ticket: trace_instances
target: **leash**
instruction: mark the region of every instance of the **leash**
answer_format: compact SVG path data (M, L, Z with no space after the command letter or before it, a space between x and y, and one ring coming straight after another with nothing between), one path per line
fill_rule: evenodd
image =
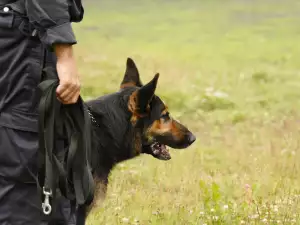
M57 188L68 199L75 203L80 207L84 207L90 205L93 199L94 193L94 183L89 162L91 158L91 126L89 114L80 96L77 104L67 105L63 105L57 100L56 93L56 89L59 83L52 68L47 68L43 71L45 78L39 85L41 92L41 97L39 105L39 143L38 166L38 183L39 189L44 197L42 207L44 215L50 215L53 210L52 204L56 197ZM58 137L65 137L69 143L66 149L57 149L56 143ZM65 154L61 156L62 150L67 150Z

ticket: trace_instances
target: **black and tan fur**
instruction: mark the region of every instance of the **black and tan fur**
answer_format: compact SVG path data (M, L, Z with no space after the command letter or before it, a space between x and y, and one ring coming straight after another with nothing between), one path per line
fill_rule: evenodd
M88 211L101 205L104 199L107 186L109 173L117 163L133 158L143 153L152 155L156 158L163 160L167 160L171 158L166 146L176 149L181 149L189 147L195 141L195 137L187 128L171 117L168 108L163 102L155 93L156 88L160 74L156 74L150 82L144 85L141 82L138 70L132 59L128 58L126 70L124 78L121 83L119 91L90 101L86 103L97 124L92 127L93 131L92 144L92 159L91 164L96 185L96 190L93 203Z

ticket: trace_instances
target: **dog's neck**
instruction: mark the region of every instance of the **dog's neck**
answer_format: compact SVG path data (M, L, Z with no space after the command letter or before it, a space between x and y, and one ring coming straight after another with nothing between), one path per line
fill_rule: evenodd
M132 115L128 110L126 98L122 95L115 94L107 95L91 101L87 103L92 125L92 153L93 157L91 163L92 169L98 170L94 172L99 176L102 176L103 171L107 170L103 176L111 170L117 163L131 158L139 153L134 151L139 147L141 147L141 139L139 129L137 129L131 124L130 120Z
M88 106L87 110L91 121L91 125L95 127L100 127L99 123L98 123L93 114L90 108Z

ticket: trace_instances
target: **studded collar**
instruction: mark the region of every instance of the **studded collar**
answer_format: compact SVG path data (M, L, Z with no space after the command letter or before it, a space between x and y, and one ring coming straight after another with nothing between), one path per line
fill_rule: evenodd
M89 107L88 109L87 107L87 111L90 117L92 124L96 126L96 127L100 127L100 126L96 120Z

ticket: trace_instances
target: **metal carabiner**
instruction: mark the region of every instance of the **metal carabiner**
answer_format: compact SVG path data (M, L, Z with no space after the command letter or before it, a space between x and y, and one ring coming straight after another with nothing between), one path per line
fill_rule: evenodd
M42 205L43 212L45 215L49 215L51 213L52 209L51 205L50 204L50 196L52 196L52 191L50 188L49 191L46 191L45 187L43 187L43 193L45 196L44 204L43 202Z

